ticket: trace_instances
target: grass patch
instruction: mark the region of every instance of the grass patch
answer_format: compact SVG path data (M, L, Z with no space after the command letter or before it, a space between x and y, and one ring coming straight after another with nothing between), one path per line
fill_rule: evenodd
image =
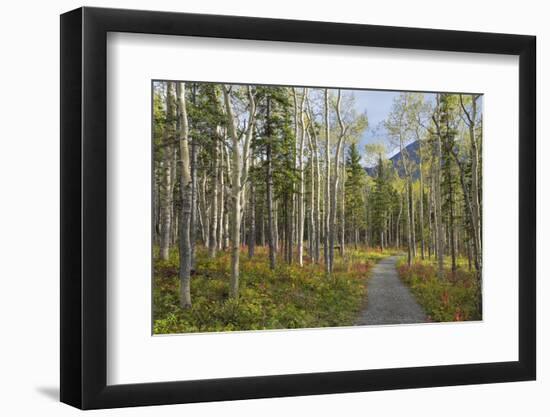
M288 265L279 260L275 270L269 270L267 248L258 247L253 258L249 259L245 250L241 253L240 270L240 295L238 300L229 299L230 257L229 253L220 253L215 259L209 259L204 248L197 249L197 269L191 280L192 307L183 311L179 306L178 252L173 250L168 261L160 261L155 249L153 299L154 334L244 330L308 328L344 326L352 325L366 298L366 283L371 267L379 260L390 253L377 250L348 249L344 257L336 256L333 275L329 278L325 273L322 265L311 264L307 258L303 267Z
M478 304L478 297L479 291L475 273L464 267L466 263L462 260L458 263L459 267L455 273L451 271L449 264L445 261L445 278L440 280L437 276L437 268L435 261L423 260L416 260L410 268L407 264L405 259L401 259L398 263L398 271L401 278L409 286L419 302L425 310L430 320L436 322L480 320L481 316Z

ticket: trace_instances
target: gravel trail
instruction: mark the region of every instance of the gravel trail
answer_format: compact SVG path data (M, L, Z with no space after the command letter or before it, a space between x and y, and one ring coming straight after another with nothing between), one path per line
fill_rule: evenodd
M408 288L399 278L396 268L397 256L391 256L380 261L373 269L372 274L368 282L367 308L363 310L355 325L399 324L406 323L422 323L428 321L425 313Z

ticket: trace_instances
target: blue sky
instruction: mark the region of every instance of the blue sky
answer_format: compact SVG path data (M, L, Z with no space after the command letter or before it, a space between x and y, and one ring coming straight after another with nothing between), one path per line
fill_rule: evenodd
M382 122L386 119L391 111L394 99L402 93L401 91L365 90L347 90L346 94L354 93L355 99L355 106L358 113L366 112L368 119L369 125L368 129L364 132L359 142L359 150L362 155L365 151L363 147L367 144L386 140L384 134L384 130L381 126ZM435 93L425 93L426 100L435 100ZM397 150L388 149L388 156L394 155Z
M368 117L369 127L363 136L360 142L360 147L363 148L365 144L375 142L377 138L374 136L374 131L377 126L386 119L391 110L394 98L398 96L401 92L385 91L366 91L354 90L356 108L358 112L366 112Z
M347 90L345 94L353 94L355 97L355 108L358 113L366 113L368 118L369 127L363 134L358 144L360 154L365 155L365 145L385 140L383 129L377 129L386 118L391 111L393 100L402 92L396 91L366 90ZM390 151L388 156L392 156L394 152Z

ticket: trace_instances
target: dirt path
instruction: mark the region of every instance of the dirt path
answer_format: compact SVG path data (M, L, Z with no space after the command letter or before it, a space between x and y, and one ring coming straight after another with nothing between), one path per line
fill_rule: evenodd
M361 314L355 325L393 324L412 323L420 323L428 321L423 310L407 287L399 278L396 268L397 256L392 256L382 260L373 268L372 275L368 282L367 308Z

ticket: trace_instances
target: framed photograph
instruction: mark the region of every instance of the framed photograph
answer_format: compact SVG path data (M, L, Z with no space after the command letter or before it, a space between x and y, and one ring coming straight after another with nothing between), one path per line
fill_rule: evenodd
M536 378L536 244L535 37L531 36L84 7L61 15L61 401L82 409L104 408L532 380Z

